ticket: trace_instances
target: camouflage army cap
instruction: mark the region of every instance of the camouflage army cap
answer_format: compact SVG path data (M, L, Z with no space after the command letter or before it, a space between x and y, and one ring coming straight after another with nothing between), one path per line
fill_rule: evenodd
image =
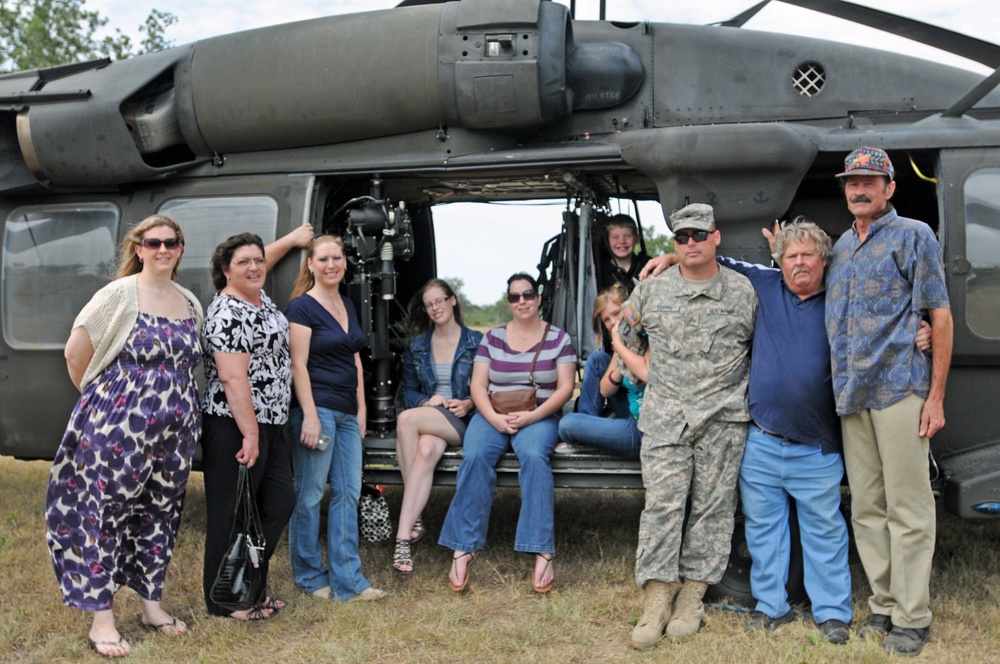
M713 209L710 205L694 203L686 206L670 215L670 224L672 232L676 233L678 230L687 229L709 231L715 222Z
M856 149L845 158L845 171L835 177L862 176L886 176L890 181L894 179L894 168L886 152L879 148L866 146Z

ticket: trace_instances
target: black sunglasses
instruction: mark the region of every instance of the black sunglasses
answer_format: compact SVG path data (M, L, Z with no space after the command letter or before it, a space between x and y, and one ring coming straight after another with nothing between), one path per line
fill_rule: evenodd
M675 233L674 238L676 244L685 245L692 239L697 243L704 242L714 231L694 230L696 231L686 232L683 231Z
M170 250L175 249L183 244L178 238L161 239L155 238L148 238L141 240L142 247L143 246L150 249L157 250L161 247L161 244Z
M533 289L529 289L520 293L508 293L507 298L508 302L512 304L517 303L522 298L526 301L532 301L538 297L538 293Z

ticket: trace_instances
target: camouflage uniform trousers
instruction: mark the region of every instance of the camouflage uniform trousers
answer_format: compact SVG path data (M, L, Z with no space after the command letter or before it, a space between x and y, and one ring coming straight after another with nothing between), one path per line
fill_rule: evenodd
M748 428L748 423L709 420L694 429L686 425L676 441L644 437L641 450L641 464L646 493L645 507L640 520L639 542L636 557L636 582L642 588L649 579L669 583L685 578L714 585L720 581L726 568L730 551L737 502L738 476ZM685 511L689 495L691 500L690 513L685 527Z

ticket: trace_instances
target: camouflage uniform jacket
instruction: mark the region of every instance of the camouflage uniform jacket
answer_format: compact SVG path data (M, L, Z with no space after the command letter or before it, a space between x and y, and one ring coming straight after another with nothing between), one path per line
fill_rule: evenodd
M709 420L745 422L750 420L747 405L749 355L758 301L754 288L747 278L725 267L720 268L720 274L707 291L701 292L691 288L681 275L677 265L655 278L648 279L639 285L623 307L622 325L642 325L648 335L651 349L648 384L638 425L643 434L663 440L678 440L686 424L695 429Z

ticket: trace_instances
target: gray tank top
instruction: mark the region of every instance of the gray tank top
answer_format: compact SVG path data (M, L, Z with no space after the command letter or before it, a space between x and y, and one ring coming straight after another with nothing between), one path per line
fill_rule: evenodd
M439 395L447 401L453 398L451 387L451 371L452 367L450 363L438 363L434 362L434 368L436 383L435 394Z

